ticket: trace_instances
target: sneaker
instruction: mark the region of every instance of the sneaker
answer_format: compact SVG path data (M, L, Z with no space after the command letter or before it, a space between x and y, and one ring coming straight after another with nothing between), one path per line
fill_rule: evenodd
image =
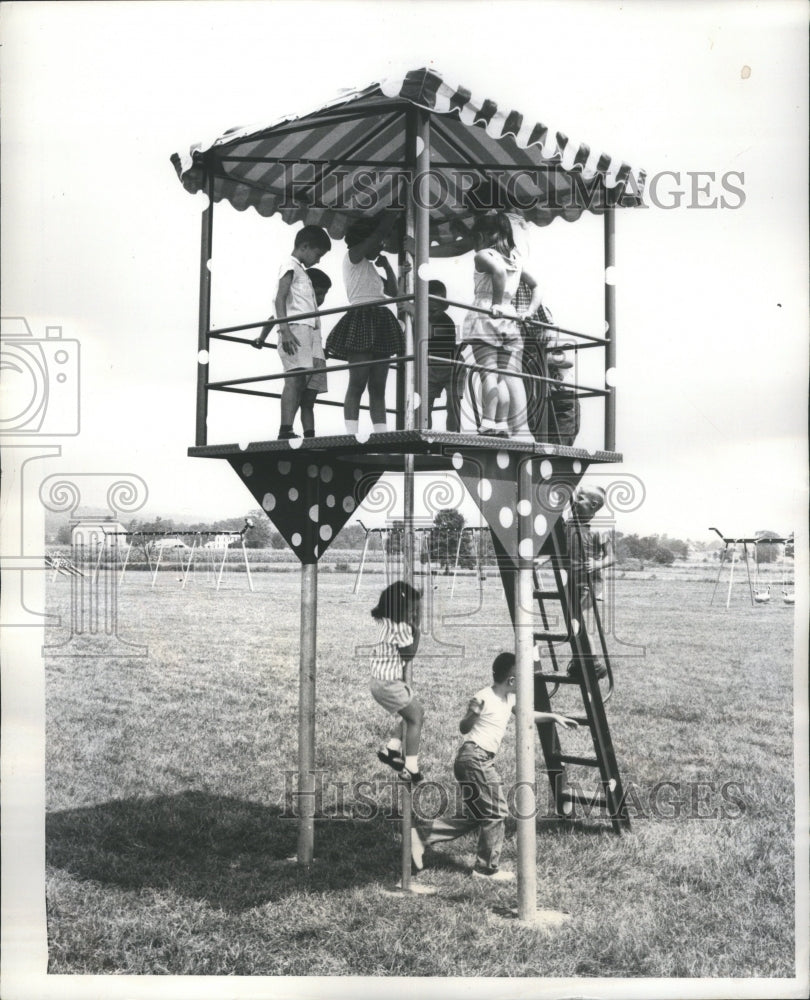
M412 772L405 767L403 762L403 766L398 775L399 779L404 782L415 786L424 780L424 775L420 772Z
M512 882L515 878L515 874L508 870L497 868L480 868L476 867L472 869L472 877L494 883L501 883Z
M417 828L411 827L411 857L413 865L419 871L423 870L424 864L423 860L425 847Z
M279 432L277 440L288 440L298 438L299 436L296 432L284 430Z
M567 669L567 674L573 678L580 678L580 665L576 660L572 659L569 663ZM607 676L607 669L602 662L597 659L594 662L595 671L597 680L601 680Z
M383 763L397 771L401 771L404 767L404 757L398 752L389 748L385 748L385 750L377 750L377 758Z

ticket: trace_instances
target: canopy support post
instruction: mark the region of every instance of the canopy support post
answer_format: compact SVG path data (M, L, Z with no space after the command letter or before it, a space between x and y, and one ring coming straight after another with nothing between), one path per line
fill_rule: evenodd
M195 440L196 446L205 446L207 442L207 424L208 408L207 385L209 374L209 340L211 303L211 271L209 266L212 253L213 225L213 176L209 174L206 181L208 204L202 213L201 230L198 325L197 386L196 399L196 427Z
M313 562L301 564L301 603L299 685L298 783L299 821L297 848L297 860L299 864L308 866L312 864L314 853L315 778L314 770L315 748L316 660L317 589L318 563Z
M605 416L604 449L614 452L616 444L616 403L615 392L616 346L616 303L615 280L615 209L611 207L606 210L604 218L604 253L605 275L604 305L605 321L605 387L608 391L605 401Z
M428 281L426 275L429 265L430 229L429 206L430 192L430 112L418 107L415 112L416 149L413 188L415 215L415 250L414 273L415 307L414 340L414 380L418 403L416 410L416 429L425 430L427 426L428 400L428 380L427 359L429 334L428 301Z

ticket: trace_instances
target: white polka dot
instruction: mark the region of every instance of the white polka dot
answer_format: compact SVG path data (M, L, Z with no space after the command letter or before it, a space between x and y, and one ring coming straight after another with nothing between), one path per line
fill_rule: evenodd
M552 463L547 460L543 460L540 465L540 475L542 479L548 479L552 476L553 470Z
M342 502L342 506L344 511L350 513L354 510L356 505L354 499L351 497L345 497Z
M464 463L464 458L459 452L454 452L451 458L451 462L454 469L459 470L461 469Z
M604 330L605 334L609 334L610 326L609 321L606 320L604 324Z
M618 381L618 375L616 367L611 367L605 371L605 384L610 387L616 386Z
M307 474L309 478L316 478L318 475L318 470L317 466L313 465L309 465L307 469Z
M354 469L353 472L353 477L355 481L359 481L362 477L363 474L361 469Z
M332 528L327 524L325 524L320 527L319 532L320 536L324 541L328 541L332 536Z
M421 137L417 136L415 138L415 151L417 156L421 155L425 148L424 140ZM386 94L386 96L395 96L392 94Z
M278 463L278 470L281 475L286 475L290 473L291 467L291 463L288 461L282 461Z
M532 652L534 661L537 662L541 659L541 653L539 645L534 645Z
M578 475L582 469L581 461L575 460L572 465L573 472Z
M534 555L534 546L531 539L524 539L520 541L518 548L518 554L521 559L532 559Z
M252 464L248 463L244 463L242 467L242 472L244 476L248 477L252 476L254 470Z
M238 446L241 451L245 451L248 447L250 442L248 441L243 441L245 440L238 442Z
M517 511L520 516L530 516L532 508L530 501L524 499L519 501L517 505Z
M580 631L580 623L577 619L571 618L571 627L573 635L578 635Z
M418 269L418 276L424 281L429 281L433 276L435 269L429 261L421 264ZM417 142L419 141L417 137Z
M398 96L403 82L401 78L394 77L390 78L386 78L380 82L380 87L383 94L387 97L392 98Z
M545 516L539 513L534 520L534 529L537 535L545 535L547 530L547 520Z
M291 438L287 442L291 450L296 450L301 447L302 442L302 438Z
M334 494L329 494L326 498L326 506L330 508L334 508L336 500Z
M291 487L288 492L288 496L290 501L297 501L299 494L297 488Z
M504 469L508 467L510 459L509 455L504 451L499 451L496 455L496 461L499 468Z
M308 513L310 518L313 522L317 523L319 519L319 507L317 504L311 506Z
M276 504L276 500L273 494L268 492L264 496L262 501L262 505L263 509L267 512L271 512L275 508Z
M543 445L543 452L546 454L555 454L555 448L553 445L549 445L545 444L547 445Z
M291 537L291 541L292 545L296 547L301 545L302 539L301 534L296 532Z
M203 349L198 352L198 364L205 365L209 363L209 352Z
M609 265L605 270L605 284L611 286L615 285L617 278L617 270L615 265Z
M333 475L333 470L331 466L326 465L321 468L320 475L321 479L324 483L328 483L332 481Z
M568 575L566 570L562 569L560 571L560 577L562 584L566 584L568 579Z
M616 780L615 778L611 778L608 783L609 790L612 792L616 790L617 785Z
M490 499L492 492L491 482L487 478L483 478L478 481L477 488L478 495L481 500L486 501Z
M359 444L363 444L367 442L371 434L371 430L364 427L356 432L355 438Z
M499 522L504 528L508 528L512 525L514 518L512 510L507 507L502 507L499 512Z
M413 407L415 411L420 405L421 403L421 395L417 392L413 392Z

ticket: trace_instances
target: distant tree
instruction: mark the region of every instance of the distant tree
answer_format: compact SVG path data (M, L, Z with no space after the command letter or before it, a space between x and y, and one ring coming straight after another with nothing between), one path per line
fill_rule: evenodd
M66 522L59 527L56 533L56 542L61 545L67 545L71 544L72 538L72 531L70 523Z
M470 534L463 531L466 519L455 509L444 509L436 513L430 535L430 544L431 558L437 566L443 568L449 574L451 566L455 566L458 553L458 565L463 568L472 568L476 565L471 543Z
M671 565L675 560L675 554L670 549L663 546L659 546L652 552L652 558L655 563L662 565Z

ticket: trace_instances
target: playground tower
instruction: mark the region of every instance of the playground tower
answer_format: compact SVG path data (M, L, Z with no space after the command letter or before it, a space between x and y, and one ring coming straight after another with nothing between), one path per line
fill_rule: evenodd
M349 94L310 114L261 127L234 130L171 159L186 190L209 196L201 229L196 440L189 455L227 460L301 562L301 633L299 723L299 792L313 789L318 560L386 472L403 473L406 567L413 564L414 475L423 471L455 472L490 526L514 629L517 664L518 894L518 917L530 921L535 911L535 708L547 710L556 684L575 684L582 693L583 717L595 739L593 757L565 755L552 725L540 727L540 739L559 814L566 813L565 765L592 766L603 791L602 803L616 831L628 826L621 784L578 590L568 578L565 514L574 491L590 466L620 462L615 440L616 305L614 280L616 208L640 206L645 174L558 132L449 83L433 70L421 69ZM397 385L394 429L362 440L345 435L290 441L269 440L220 444L208 443L208 396L213 391L279 396L266 385L283 376L249 377L214 383L209 376L210 354L215 340L250 344L238 334L261 327L264 321L212 331L210 318L214 205L224 200L241 211L252 206L262 217L280 213L285 222L320 225L339 240L352 220L387 208L402 211L394 249L399 253L401 300L414 301L413 318L405 317L406 354L396 359ZM601 350L604 355L604 384L574 387L577 397L604 400L604 449L593 451L548 441L548 371L526 376L532 398L543 413L533 441L480 436L474 429L449 432L427 428L428 263L432 248L462 243L477 214L489 208L505 210L522 223L544 226L559 218L573 223L586 211L604 217L604 335L597 336L565 330L566 350ZM573 675L538 671L537 648L567 642L580 669ZM303 796L297 859L307 865L313 857L314 817ZM541 550L551 555L556 584L552 592L541 589L533 564ZM402 887L410 887L409 794L404 794ZM544 607L551 600L559 601L561 626L552 633ZM460 377L466 381L475 367L456 361Z

